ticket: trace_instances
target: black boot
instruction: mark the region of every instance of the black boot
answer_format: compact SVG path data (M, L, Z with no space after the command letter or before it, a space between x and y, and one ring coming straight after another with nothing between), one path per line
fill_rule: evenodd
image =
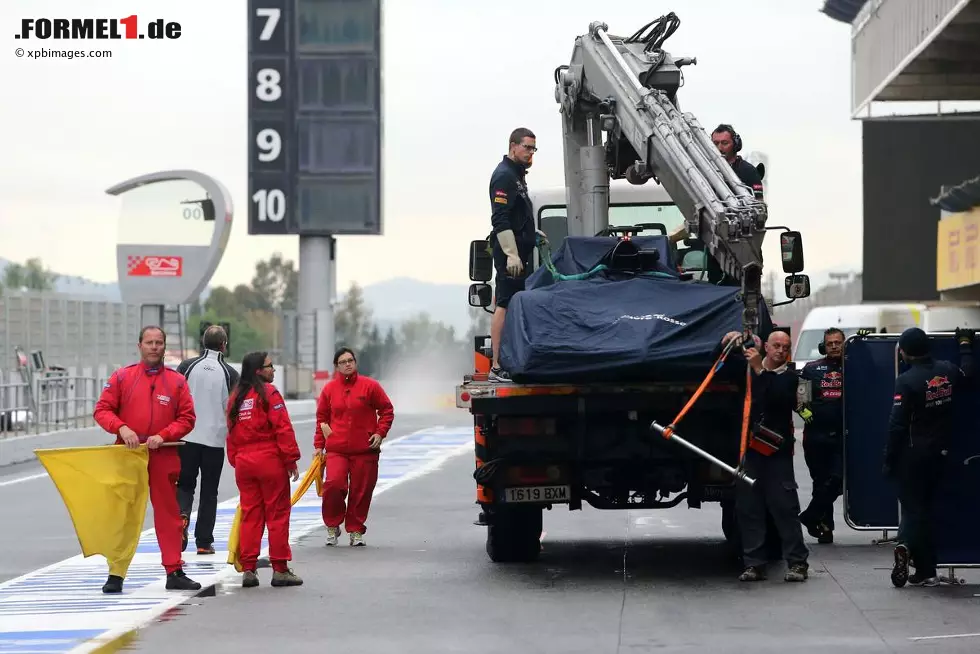
M182 570L178 570L167 575L166 586L166 590L174 590L195 591L201 589L201 584L192 580Z
M102 589L102 593L110 594L121 593L123 588L123 577L114 575L109 575L107 580Z

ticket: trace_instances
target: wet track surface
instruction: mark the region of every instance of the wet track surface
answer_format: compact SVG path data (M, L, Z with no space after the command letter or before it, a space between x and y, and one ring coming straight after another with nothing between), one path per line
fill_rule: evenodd
M484 553L485 530L472 524L476 516L471 456L463 454L425 476L405 482L378 497L371 511L366 548L348 548L345 535L337 548L325 548L322 528L295 545L293 567L307 582L301 588L270 588L270 570L260 570L261 587L244 590L236 577L213 597L196 598L140 631L126 650L159 654L200 649L248 653L279 650L440 653L559 652L565 653L666 652L980 652L980 574L965 570L968 586L893 589L888 579L892 550L869 544L876 533L839 528L836 545L818 545L806 536L811 550L811 580L801 585L782 581L783 564L773 564L768 582L744 584L721 536L719 506L710 504L698 511L681 506L667 511L602 512L588 508L574 514L561 507L545 514L544 551L536 564L494 565ZM809 499L809 481L800 455L796 460L802 501Z

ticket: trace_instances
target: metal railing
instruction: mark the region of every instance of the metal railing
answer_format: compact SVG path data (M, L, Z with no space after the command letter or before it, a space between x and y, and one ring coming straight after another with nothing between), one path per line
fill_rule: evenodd
M31 382L0 382L0 439L69 429L78 429L95 426L92 414L106 379L102 376L58 374L37 375Z

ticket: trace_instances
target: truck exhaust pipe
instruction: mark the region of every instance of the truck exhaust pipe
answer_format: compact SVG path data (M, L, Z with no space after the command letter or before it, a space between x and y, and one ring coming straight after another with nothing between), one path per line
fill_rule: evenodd
M750 486L754 486L755 480L747 475L741 468L734 468L711 454L693 444L678 436L674 430L660 425L655 421L651 423L650 428L655 431L668 440L674 441L681 445L690 451L707 460Z

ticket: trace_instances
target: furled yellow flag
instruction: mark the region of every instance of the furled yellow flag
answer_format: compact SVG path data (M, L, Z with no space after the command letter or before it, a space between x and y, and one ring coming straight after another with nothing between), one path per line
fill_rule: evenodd
M144 444L135 450L116 445L46 449L36 449L35 453L60 493L73 523L83 556L102 555L107 559L110 574L124 577L136 552L145 517L148 498L148 449Z
M310 466L291 497L291 505L295 505L305 494L312 484L316 484L317 496L322 496L322 492L324 465L324 458L322 454L316 454L313 459ZM240 530L242 515L242 509L239 503L230 531L228 541L228 556L227 563L233 565L238 572L243 572L243 568L239 558Z

